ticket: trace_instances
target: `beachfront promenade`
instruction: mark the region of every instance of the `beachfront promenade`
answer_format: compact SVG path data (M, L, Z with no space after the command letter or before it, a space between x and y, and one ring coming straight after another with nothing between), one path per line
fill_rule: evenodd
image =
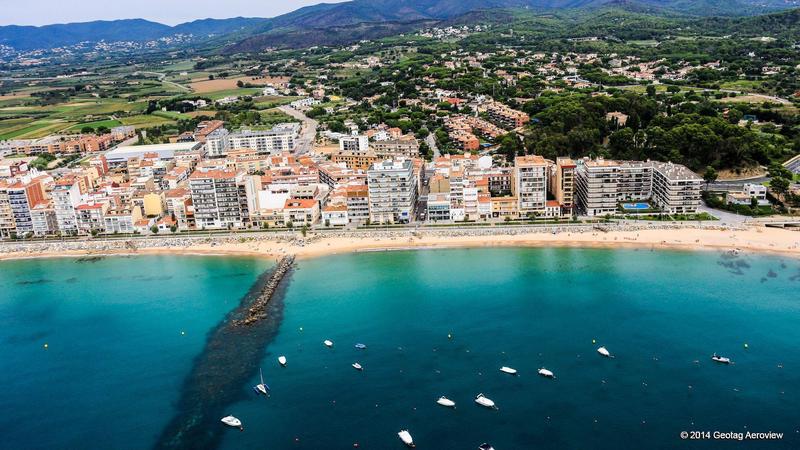
M790 230L766 227L760 224L742 225L723 225L718 222L648 223L611 222L587 224L512 225L380 228L346 230L342 229L310 230L304 236L302 230L230 232L124 237L109 236L58 241L8 241L0 243L0 258L11 258L116 254L219 254L279 257L290 253L302 258L334 253L412 248L482 247L486 246L575 247L640 247L694 250L711 249L728 250L736 248L747 250L800 255L800 233Z

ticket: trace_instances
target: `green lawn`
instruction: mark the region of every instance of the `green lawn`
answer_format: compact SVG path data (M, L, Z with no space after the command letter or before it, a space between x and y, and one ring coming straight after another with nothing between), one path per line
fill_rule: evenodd
M173 120L187 120L191 119L191 116L174 111L155 111L150 114L156 116L161 117Z

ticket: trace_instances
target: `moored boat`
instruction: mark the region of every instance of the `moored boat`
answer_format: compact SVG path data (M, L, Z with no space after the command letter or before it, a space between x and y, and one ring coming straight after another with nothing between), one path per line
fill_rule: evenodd
M278 359L279 364L284 367L287 365L287 360L285 356L281 355Z
M478 448L478 450L494 450L494 447L487 443L483 443L485 444L481 444Z
M451 408L455 408L455 402L443 396L442 396L437 400L437 404L447 407Z
M506 366L504 366L500 368L500 371L505 373L513 375L517 375L517 370Z
M555 379L555 376L553 372L549 370L544 368L541 368L538 370L538 374L544 377L548 378Z
M263 376L261 369L259 370L260 374L260 380L261 382L255 386L254 385L254 389L258 394L265 395L269 395L269 388L264 381Z
M495 402L490 399L486 397L481 393L476 396L475 401L478 404L487 408L494 409L498 409L495 404Z
M362 365L359 364L361 363L356 362L352 364L352 367L359 371L362 371L363 369Z
M330 348L334 345L332 341L327 339L323 341L323 343L326 347Z
M362 343L358 343L353 346L357 349L365 349L368 347L364 344Z
M718 354L714 353L711 358L714 361L723 364L731 364L732 362L730 358L717 355Z
M399 437L404 444L410 448L415 448L416 445L413 441L413 439L408 430L401 430L398 434Z
M243 431L243 429L242 422L237 418L231 415L222 418L221 421L224 424L231 427L238 428Z
M612 356L609 351L603 346L602 346L597 349L597 352L604 357L613 358L613 354Z

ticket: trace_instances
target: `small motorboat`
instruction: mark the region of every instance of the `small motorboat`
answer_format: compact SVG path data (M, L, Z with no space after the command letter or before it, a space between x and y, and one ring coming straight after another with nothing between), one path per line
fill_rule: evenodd
M487 443L483 443L485 444L481 444L478 448L478 450L494 450L494 447Z
M285 356L282 355L278 357L278 361L281 366L286 367L287 363L287 360Z
M224 417L221 420L222 423L226 425L231 427L238 428L243 431L243 429L242 422L237 418L231 415Z
M511 375L517 375L517 370L506 366L504 366L500 368L500 371Z
M365 349L368 347L364 344L362 343L358 343L353 346L357 349Z
M407 447L411 448L415 448L415 444L413 441L413 439L408 430L401 430L398 434L398 435L401 440Z
M490 399L486 397L481 393L475 398L475 402L478 404L487 408L494 409L498 409L495 404L495 402Z
M265 384L262 372L260 368L260 380L261 382L255 386L254 385L254 390L255 390L257 394L269 396L269 389L268 385Z
M548 378L555 379L555 376L553 372L547 369L543 368L542 368L538 370L538 374L544 377Z
M330 348L334 345L332 341L326 339L326 340L323 341L323 343L326 347Z
M720 356L715 353L714 353L711 358L714 361L724 364L731 364L732 362L729 358Z
M443 396L437 400L437 404L447 407L451 408L455 408L455 402Z
M352 367L359 371L362 371L363 369L362 365L359 365L361 364L357 362L352 364Z
M613 354L612 356L609 351L603 346L602 346L598 348L597 351L600 355L604 357L613 358Z

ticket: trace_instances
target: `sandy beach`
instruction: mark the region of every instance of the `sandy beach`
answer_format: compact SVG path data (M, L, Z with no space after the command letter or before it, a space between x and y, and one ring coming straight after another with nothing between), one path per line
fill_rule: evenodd
M272 258L294 253L300 259L353 252L480 247L564 247L587 248L637 248L693 251L712 250L769 253L800 257L800 232L754 225L740 229L674 225L655 228L646 227L615 226L606 231L594 229L563 227L553 232L550 228L509 230L482 228L470 230L459 229L391 230L309 233L305 238L298 232L289 232L215 236L165 237L129 241L117 240L94 240L67 242L18 244L6 243L0 246L0 259L13 259L39 257L69 257L93 255L157 254L258 256Z

